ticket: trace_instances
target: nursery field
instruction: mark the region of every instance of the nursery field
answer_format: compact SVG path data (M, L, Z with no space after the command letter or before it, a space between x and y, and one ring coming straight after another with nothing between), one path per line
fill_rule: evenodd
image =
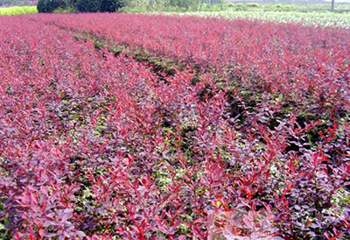
M40 14L0 18L0 239L230 239L248 237L254 239L350 239L350 196L349 192L350 152L350 30L338 27L303 26L299 24L266 22L257 20L210 18L133 14Z

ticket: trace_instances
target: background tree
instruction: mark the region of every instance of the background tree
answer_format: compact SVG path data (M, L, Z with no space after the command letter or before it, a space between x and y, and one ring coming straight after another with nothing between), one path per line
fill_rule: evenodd
M76 6L78 11L81 12L96 12L100 11L101 5L101 0L78 0Z
M174 7L183 8L187 10L188 9L192 6L197 6L198 4L198 0L170 0L170 5Z
M65 0L39 0L37 7L39 13L50 13L59 8L65 8L68 6L68 2Z
M69 0L69 2L70 6L76 9L77 7L77 1L79 0Z
M125 2L122 0L102 0L100 8L101 13L102 12L114 12L121 8L121 7L125 6Z

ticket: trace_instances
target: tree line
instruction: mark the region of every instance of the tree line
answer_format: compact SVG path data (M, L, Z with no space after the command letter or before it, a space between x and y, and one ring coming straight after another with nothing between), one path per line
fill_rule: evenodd
M195 9L201 8L202 4L209 3L223 4L226 0L39 0L38 5L38 11L43 13L48 12L53 12L58 9L70 9L77 12L114 12L119 10L123 7L127 7L131 9L140 9L153 10L157 9L161 10L166 9L178 9L189 10L190 8Z
M53 12L58 9L69 9L74 10L78 12L114 12L118 10L126 4L126 1L122 0L39 0L37 6L39 13L48 13Z

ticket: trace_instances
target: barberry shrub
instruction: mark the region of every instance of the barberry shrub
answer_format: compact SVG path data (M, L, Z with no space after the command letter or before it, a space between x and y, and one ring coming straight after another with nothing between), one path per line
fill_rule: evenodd
M326 37L344 39L349 35L348 30L309 28L292 25L253 22L245 20L230 21L210 19L133 15L86 14L73 16L52 15L0 17L0 170L0 235L10 239L43 239L48 238L73 239L207 239L217 233L231 235L241 229L233 224L243 222L248 229L257 229L255 218L263 214L272 230L271 234L284 239L341 239L349 235L349 195L345 189L348 184L350 171L349 76L349 67L346 57L348 40L334 45ZM149 57L161 56L171 58L188 66L169 75L159 72L129 56L132 51L148 51ZM113 47L107 44L131 45L117 56L108 51ZM77 33L93 36L93 40L77 38ZM96 39L102 39L107 45L96 48ZM313 52L305 44L323 47ZM215 45L224 39L232 39L226 44ZM237 217L240 212L247 213L241 221ZM219 222L218 217L224 215L226 223ZM330 49L336 57L330 57ZM224 52L231 49L230 55Z

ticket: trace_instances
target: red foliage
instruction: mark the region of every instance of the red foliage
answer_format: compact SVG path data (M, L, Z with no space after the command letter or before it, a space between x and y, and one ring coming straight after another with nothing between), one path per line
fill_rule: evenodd
M349 211L343 198L338 196L338 191L348 183L350 171L349 78L349 31L329 28L302 27L290 24L259 23L243 20L229 21L221 19L210 19L133 15L87 14L83 15L43 15L0 18L0 198L4 200L0 207L1 224L6 224L7 238L22 239L38 239L58 237L58 239L110 239L114 237L126 239L208 239L211 235L212 224L225 225L214 219L224 212L228 222L244 224L251 230L255 214L264 211L276 229L273 234L286 239L335 239L349 232ZM198 67L203 74L195 84L193 72L189 71L178 72L173 76L160 77L144 65L123 54L116 58L105 49L95 50L91 40L75 40L74 33L84 31L117 44L127 45ZM237 86L238 91L232 92L218 87L215 74L225 80L225 84ZM249 212L241 222L234 219L237 211ZM252 104L245 95L247 91L258 99ZM239 232L246 228L233 226L228 228ZM231 110L236 106L240 111L237 116ZM314 115L309 119L304 113Z
M334 115L343 114L344 108L349 111L350 101L349 80L350 30L336 28L304 27L294 24L279 24L267 22L240 20L230 20L211 18L204 19L197 17L168 17L159 15L107 14L86 14L84 15L66 15L32 16L33 20L40 21L79 33L89 33L98 38L107 40L114 44L128 46L132 49L144 50L158 56L170 57L184 64L191 64L201 69L215 68L231 84L233 80L236 85L243 86L250 91L264 91L283 94L283 100L307 108L320 110L319 114L326 112Z

